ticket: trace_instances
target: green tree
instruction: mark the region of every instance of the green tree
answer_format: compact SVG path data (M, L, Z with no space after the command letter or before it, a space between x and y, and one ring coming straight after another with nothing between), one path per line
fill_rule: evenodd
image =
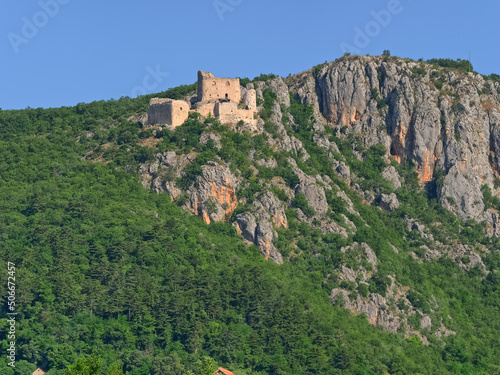
M120 361L118 361L113 363L106 369L105 374L106 375L123 375L122 364Z
M212 375L216 371L218 367L214 359L208 356L204 356L202 360L198 361L198 371L197 375Z
M315 211L313 207L309 206L309 204L307 199L305 195L301 193L297 194L296 195L292 201L292 204L296 207L302 210L306 216L311 217L315 215Z
M82 357L78 359L75 363L67 368L64 375L95 375L99 374L102 365L102 361L100 357L95 354L88 357Z
M32 374L37 368L35 364L31 363L28 362L24 360L21 360L16 362L16 366L14 372L15 375L19 375Z

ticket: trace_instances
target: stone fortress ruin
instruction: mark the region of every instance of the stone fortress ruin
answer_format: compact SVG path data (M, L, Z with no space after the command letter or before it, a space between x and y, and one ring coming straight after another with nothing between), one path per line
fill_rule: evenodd
M176 127L182 125L186 120L190 112L196 112L205 118L210 115L219 120L222 124L235 126L240 121L254 125L258 122L255 117L257 112L256 93L254 89L246 90L241 88L239 79L220 78L214 77L212 73L198 71L198 83L197 96L191 99L191 104L184 100L179 100L156 98L150 100L148 111L148 124L151 125L161 124Z

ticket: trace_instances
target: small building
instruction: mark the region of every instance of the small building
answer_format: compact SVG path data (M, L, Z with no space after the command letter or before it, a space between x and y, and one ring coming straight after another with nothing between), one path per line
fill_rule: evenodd
M223 368L219 367L214 373L214 375L220 374L227 375L235 375L232 372Z
M36 369L32 374L33 375L44 375L45 373L42 369L38 368L37 367L37 371Z

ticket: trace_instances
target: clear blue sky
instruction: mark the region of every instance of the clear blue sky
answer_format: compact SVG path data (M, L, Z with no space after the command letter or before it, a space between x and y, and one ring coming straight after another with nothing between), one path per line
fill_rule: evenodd
M0 108L53 107L160 91L179 85L195 82L197 70L211 71L218 76L253 78L261 73L272 73L285 76L306 70L320 63L333 60L343 55L343 46L361 54L379 55L386 49L396 56L427 59L435 57L468 58L470 49L474 69L484 74L500 73L499 25L500 3L490 0L473 4L469 1L403 0L370 0L348 1L322 0L297 1L269 0L153 0L143 1L121 0L28 0L16 1L0 0ZM366 35L356 38L359 29Z

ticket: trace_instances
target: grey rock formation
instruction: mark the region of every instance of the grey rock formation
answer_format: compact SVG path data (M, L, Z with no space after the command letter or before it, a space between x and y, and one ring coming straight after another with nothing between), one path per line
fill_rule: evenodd
M401 322L398 315L393 315L387 312L387 300L379 294L371 294L366 300L358 296L354 299L351 299L349 295L350 293L341 289L333 289L330 295L330 300L335 304L343 304L345 308L350 310L356 313L360 312L366 314L369 322L373 325L379 326L390 332L396 333L401 324Z
M393 211L399 208L400 204L397 198L396 194L392 193L390 194L381 194L380 199L380 207L385 210L389 211Z
M347 205L346 208L349 213L359 216L359 213L355 210L354 205L350 199L346 194L344 191L339 191L338 193L337 191L337 196L341 198L345 201Z
M288 223L287 218L285 212L285 207L284 203L274 196L275 195L268 191L263 194L259 196L256 202L256 205L259 206L259 205L270 213L272 221L277 228L281 227L288 228Z
M375 293L371 294L366 298L347 290L336 288L331 291L330 298L331 302L350 310L355 314L364 313L367 317L370 324L377 326L394 333L402 331L409 335L418 334L418 329L431 329L432 325L431 318L413 307L406 296L407 288L402 287L396 283L394 278L389 276L392 282L388 289L385 297ZM340 270L339 280L345 280L359 284L366 282L369 275L367 272L361 269L357 271L344 266ZM422 315L421 323L419 327L412 327L408 325L407 317L416 314ZM406 307L406 311L399 308L393 301L402 301ZM443 332L447 329L442 325ZM425 339L423 343L428 343ZM437 307L434 303L432 306Z
M431 329L432 325L431 322L431 318L428 316L424 316L421 321L421 329Z
M211 140L214 142L215 146L218 150L220 150L222 146L221 143L221 137L217 134L204 132L200 137L200 142L201 144L206 145L210 139Z
M382 177L392 182L394 186L395 190L401 187L401 184L399 175L396 170L393 166L389 166L384 169L382 173Z
M487 226L486 230L489 237L500 237L500 218L498 213L492 210L488 210L485 214L485 218Z
M256 245L268 260L270 258L278 264L283 264L283 260L281 254L276 249L273 244L273 240L278 236L272 225L269 213L260 210L253 213L247 213L241 214L236 217L235 225L238 230L246 240Z
M285 79L290 91L293 93L295 101L296 99L301 103L311 105L314 111L314 117L317 123L321 125L325 123L325 119L321 112L318 97L316 81L312 70L310 70Z
M341 161L334 160L333 164L334 164L335 171L339 176L341 178L344 180L349 181L351 176L350 168L343 162Z
M479 176L461 174L458 166L454 165L450 170L448 174L444 179L444 184L440 196L440 201L443 206L452 211L456 212L459 217L465 221L469 219L477 219L482 217L485 207L482 199L483 195L481 191L481 182Z
M445 175L439 194L440 203L460 216L461 220L474 219L480 221L491 220L491 216L485 215L482 200L481 186L485 184L491 188L495 173L500 172L500 94L494 89L491 95L478 95L486 83L480 75L455 72L445 72L422 63L405 60L385 61L382 57L366 56L344 57L326 65L318 71L311 70L289 77L286 81L292 93L299 101L312 105L331 126L338 128L347 125L347 133L353 133L366 146L382 143L396 161L401 162L405 159L414 161L422 185L433 180L436 170L443 170ZM393 182L396 189L400 185L392 167L384 172L384 177ZM437 89L433 82L433 72L442 76L443 89ZM415 74L416 69L422 70L425 74ZM489 232L495 236L495 228Z
M425 245L424 245L419 248L422 248L425 252L424 256L427 261L435 260L439 259L442 255L438 250L434 250L428 249L430 248Z
M425 226L408 217L403 218L407 224L407 230L410 231L414 230L418 232L420 236L424 239L428 239L432 241L434 240L432 234L430 234Z
M373 250L365 243L361 243L354 242L353 244L342 248L340 250L353 259L359 260L365 260L372 265L375 270L377 269L378 261L377 257Z
M376 269L378 262L377 256L376 255L372 249L365 243L362 243L362 247L363 247L365 252L367 261L374 266L375 270Z
M249 156L254 176L268 191L247 201L243 198L238 202L236 194L239 187L248 184L233 167L211 163L203 168L203 173L188 191L181 191L176 185L176 179L182 176L187 165L196 158L196 154L180 155L170 152L159 154L157 160L140 168L144 186L159 192L167 192L174 200L185 193L188 197L185 208L209 222L227 220L238 204L253 202L250 211L237 217L236 224L245 238L258 246L266 256L278 262L283 262L273 243L277 236L275 228L289 226L284 210L296 194L304 194L316 214L312 219L297 208L297 219L327 233L337 233L346 238L358 229L345 215L338 223L326 216L329 208L325 197L332 193L345 200L348 213L360 216L345 192L338 191L333 174L308 176L302 162L311 167L310 157L299 138L290 128L295 129L294 119L285 109L290 106L290 92L294 99L312 106L315 122L311 136L313 142L330 157L336 175L360 195L363 204L379 204L385 210L392 211L400 207L396 194L380 194L382 189L364 190L361 178L349 168L347 155L341 156L332 134L340 138L354 135L353 154L359 160L363 159L360 145L366 148L381 143L389 153L382 158L388 163L414 161L421 185L437 186L437 195L440 202L464 221L471 219L485 222L489 236L500 236L500 216L493 210L485 210L481 188L485 184L498 196L500 189L494 189L493 182L500 170L500 84L491 84L491 94L479 94L486 84L483 78L475 74L464 75L457 72L446 72L422 63L371 56L343 58L285 79L278 77L266 82L256 81L241 92L256 88L258 98L263 99L263 93L267 88L276 94L269 121L276 127L277 135L269 135L268 142L274 152L286 152L299 183L296 187L287 178L274 177L270 183L258 175L257 166L277 168L279 158L260 154L258 150L251 150ZM408 230L416 230L427 244L414 254L419 262L432 261L447 255L467 270L478 265L485 271L480 247L450 247L436 242L426 227L408 218ZM402 187L402 180L393 165L382 170L382 177L392 183L395 189ZM221 149L221 137L209 127L201 136L200 143L205 144L211 140ZM260 118L254 128L236 128L237 132L265 133L264 121ZM288 196L288 203L280 201L270 192L277 186ZM378 265L375 253L367 251L365 255L374 268ZM438 89L433 79L433 73L442 75L443 89ZM385 310L380 306L377 319L383 322ZM291 120L283 125L285 114ZM438 175L440 184L432 184ZM136 115L131 121L140 120Z
M284 105L287 107L291 106L290 105L290 96L288 87L285 83L282 77L276 77L268 82L268 85L271 90L276 94L278 101L278 103Z
M317 216L321 216L325 214L328 210L328 204L326 198L325 192L323 188L317 184L315 179L306 175L301 171L295 168L293 172L299 176L300 182L297 186L295 192L297 194L304 194L307 200L310 207L314 208Z
M276 126L276 130L278 134L278 138L269 138L269 144L279 150L283 150L289 152L294 152L298 156L304 161L308 160L310 156L304 148L302 142L293 135L289 135L284 126L282 120L283 115L281 111L281 108L278 102L273 102L272 113L269 120L271 122Z
M148 122L148 114L146 113L142 114L135 114L126 119L128 120L126 121L133 122L138 122L142 124L142 125L146 125Z
M149 164L144 165L140 167L138 172L142 178L142 183L145 188L151 188L155 193L165 192L173 198L171 199L175 199L183 192L178 188L176 186L176 179L183 175L185 167L196 158L196 154L192 153L187 155L177 155L172 151L157 154L157 160Z
M320 147L324 149L327 153L334 152L340 153L340 152L336 143L334 142L330 142L326 136L318 134L314 134L313 137L313 141Z
M262 166L269 168L276 168L278 165L275 159L273 158L269 159L261 159L256 161L256 164Z
M469 270L477 266L481 269L484 274L487 274L488 272L484 263L480 255L472 248L468 245L458 244L458 245L446 248L449 257L453 259L464 269Z

